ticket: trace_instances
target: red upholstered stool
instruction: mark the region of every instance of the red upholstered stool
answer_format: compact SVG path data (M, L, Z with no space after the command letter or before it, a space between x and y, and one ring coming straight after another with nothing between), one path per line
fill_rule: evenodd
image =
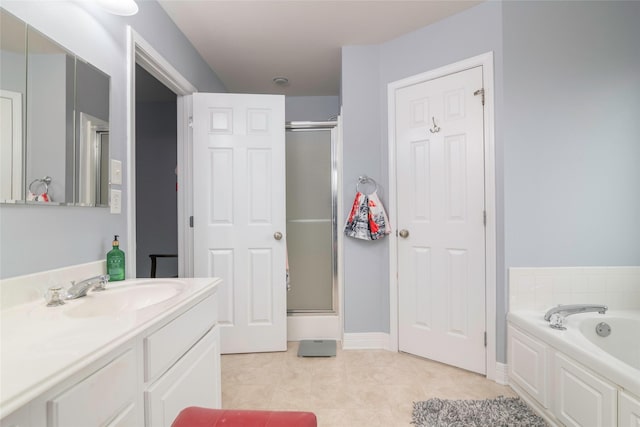
M283 427L317 427L317 420L315 414L308 412L278 411L246 410L236 410L214 409L195 407L188 407L180 412L171 427Z

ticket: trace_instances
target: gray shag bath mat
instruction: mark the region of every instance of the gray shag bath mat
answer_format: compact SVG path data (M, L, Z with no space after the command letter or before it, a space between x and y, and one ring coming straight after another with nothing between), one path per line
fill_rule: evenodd
M420 427L528 427L546 427L547 423L537 415L519 398L509 398L501 396L494 399L476 400L447 400L435 398L419 402L414 402L411 424Z

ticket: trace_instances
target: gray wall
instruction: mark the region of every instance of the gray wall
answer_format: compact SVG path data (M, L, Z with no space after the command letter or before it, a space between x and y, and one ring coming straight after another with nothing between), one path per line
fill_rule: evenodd
M640 265L640 169L637 164L640 159L640 27L640 3L611 1L599 2L563 2L505 2L503 10L504 80L504 109L501 130L504 137L503 179L504 197L505 267ZM498 333L504 337L506 333L504 316L507 310L505 300L498 300ZM506 358L504 347L499 347L498 357Z
M71 192L67 193L65 184L67 176L67 148L73 146L73 133L68 133L68 124L73 121L73 111L68 111L69 101L73 102L74 94L74 87L67 84L67 74L73 75L73 64L65 54L30 54L29 59L29 77L27 86L31 89L27 94L28 113L26 117L27 122L26 179L27 187L34 180L49 176L53 179L48 189L52 200L56 202L73 202L73 196ZM36 183L31 187L35 190L39 188L41 192L43 188Z
M338 115L340 111L340 100L338 96L285 96L285 119L287 122L294 121L326 121Z
M345 207L351 206L358 175L366 174L377 180L382 190L382 203L388 204L387 83L490 51L494 52L496 80L496 117L498 122L501 109L502 44L501 3L489 2L476 7L445 20L381 45L369 46L352 46L343 48L342 67L342 95L344 127L344 175ZM372 243L345 239L345 333L368 332L389 332L389 252L387 239ZM503 149L498 131L496 138L497 151ZM498 187L496 196L501 204L502 192ZM499 219L499 239L502 235L502 224ZM501 243L498 250L503 250Z
M351 208L356 191L357 179L359 175L366 175L374 179L379 183L383 204L386 203L387 180L383 173L386 156L383 152L383 140L381 132L380 63L380 50L378 46L353 46L343 48L342 60L343 156L344 216ZM346 333L375 332L389 332L389 287L388 238L375 241L364 241L348 238L344 238L344 329Z
M0 62L4 70L9 70L0 74L0 87L3 89L22 93L24 99L26 80L26 59L24 53L18 53L2 50L0 50Z
M0 279L54 268L103 259L109 248L114 233L122 236L122 248L126 250L127 181L126 134L127 117L126 92L127 35L126 26L130 25L188 80L201 91L226 92L223 85L157 3L153 1L138 1L140 12L132 17L121 17L109 14L89 2L27 2L2 0L2 7L33 26L68 49L111 76L111 112L110 119L111 141L111 157L123 161L123 214L113 215L105 208L58 207L48 206L0 206Z
M506 266L543 266L640 265L640 13L640 2L569 2L507 2L504 6L504 97L506 110L504 114L505 156Z
M507 294L507 268L517 266L640 265L640 168L636 166L640 156L640 42L640 3L636 2L487 2L438 23L377 46L351 46L343 49L342 95L344 126L344 168L345 204L350 205L356 176L367 172L384 186L388 184L386 87L387 83L488 51L494 52L495 83L497 243L497 361L505 362ZM345 240L345 332L388 332L388 243L376 246Z

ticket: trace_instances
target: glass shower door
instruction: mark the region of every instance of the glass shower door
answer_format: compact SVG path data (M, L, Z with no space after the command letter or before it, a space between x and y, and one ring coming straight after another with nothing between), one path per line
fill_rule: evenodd
M335 256L334 250L335 234L333 222L334 210L334 187L332 169L332 141L330 129L313 129L315 130L286 131L287 242L290 283L290 290L287 294L287 313L303 313L334 312Z

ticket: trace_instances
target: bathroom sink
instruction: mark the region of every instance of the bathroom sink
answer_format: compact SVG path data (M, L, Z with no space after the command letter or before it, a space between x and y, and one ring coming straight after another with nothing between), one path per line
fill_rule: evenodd
M165 301L178 295L184 288L184 284L180 281L162 280L153 280L128 285L111 287L107 286L107 290L100 292L91 292L87 296L74 300L68 301L64 311L65 315L72 317L91 317L109 315L114 315L139 310Z

